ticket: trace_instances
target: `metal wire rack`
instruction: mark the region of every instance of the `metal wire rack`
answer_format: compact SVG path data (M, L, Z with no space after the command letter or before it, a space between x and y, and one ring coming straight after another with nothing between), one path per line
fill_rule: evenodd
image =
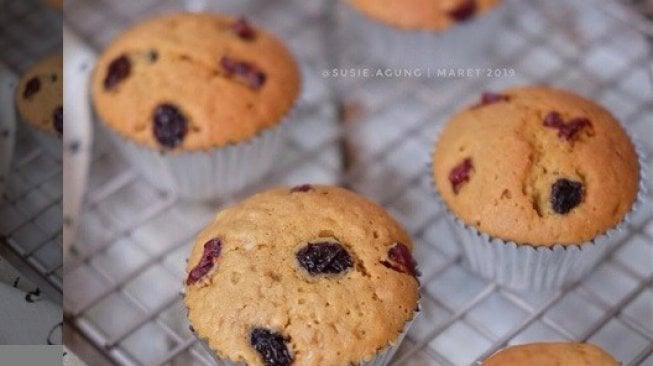
M25 127L19 124L16 139L16 148L7 183L4 202L0 209L0 243L2 243L2 256L11 262L17 269L31 280L55 302L62 303L63 274L62 251L62 166L61 157L51 155L47 150L43 150ZM35 0L25 1L0 1L0 59L18 76L33 63L46 56L62 48L61 26L61 15L48 8L40 2Z
M525 1L511 3L512 10L496 33L495 48L481 67L515 69L515 76L494 78L406 79L354 78L334 81L322 79L320 71L334 66L327 38L334 26L330 1L284 1L210 2L211 9L224 9L250 14L254 21L282 35L305 64L307 109L303 111L276 169L260 184L245 190L242 195L272 184L316 182L344 184L383 204L412 234L423 275L423 312L397 353L393 365L471 365L508 344L550 340L587 340L601 345L627 365L653 366L653 212L649 204L642 208L616 250L587 277L563 292L547 293L513 292L476 276L467 269L442 211L434 202L426 167L436 130L453 111L477 98L479 92L517 84L543 82L576 90L608 106L642 142L649 166L653 151L653 99L650 76L651 61L646 40L628 27L585 2ZM185 205L167 194L153 190L100 140L96 148L78 242L64 274L64 308L68 323L114 363L129 365L166 365L213 364L210 357L188 329L180 293L186 257L194 236L223 203L199 206ZM147 15L183 7L182 1L68 0L65 20L98 51L122 28ZM342 125L336 122L333 102L341 104ZM327 84L336 82L338 95L329 94ZM352 57L346 66L365 68Z

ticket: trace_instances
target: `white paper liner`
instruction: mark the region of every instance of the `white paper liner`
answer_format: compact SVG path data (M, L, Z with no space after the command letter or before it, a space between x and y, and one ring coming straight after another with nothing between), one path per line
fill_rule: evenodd
M164 191L174 192L181 199L192 201L203 201L217 199L236 192L257 181L269 172L283 147L291 119L294 114L295 106L282 121L275 126L267 128L248 140L235 144L203 151L182 152L176 151L165 152L153 149L130 141L103 124L103 129L109 138L131 164L137 172L155 187Z
M505 241L481 232L473 226L469 226L451 212L439 194L434 181L431 183L439 204L447 210L447 217L458 233L465 257L470 269L487 279L495 282L499 285L519 290L544 291L559 290L583 278L619 243L634 214L644 204L646 188L647 169L643 151L640 144L631 137L638 157L639 170L639 189L630 211L626 214L621 222L589 241L573 245L533 246L529 244L518 244L513 241ZM433 180L431 161L429 174Z
M385 366L389 364L408 332L411 326L420 315L421 311L421 294L417 302L417 306L412 318L406 322L402 331L394 341L389 346L378 352L371 360L362 362L357 366ZM226 359L221 359L208 345L204 339L200 338L194 333L202 347L214 358L216 366L243 366L246 364L236 362ZM421 287L419 287L417 291L421 291Z
M420 68L425 74L427 69L444 68L467 68L484 66L489 58L485 55L489 50L496 33L503 21L508 7L507 0L503 0L493 8L464 22L459 23L441 31L419 30L404 30L370 18L344 1L337 1L337 13L340 26L338 32L338 42L345 50L354 50L354 57L362 61L375 63L394 68Z

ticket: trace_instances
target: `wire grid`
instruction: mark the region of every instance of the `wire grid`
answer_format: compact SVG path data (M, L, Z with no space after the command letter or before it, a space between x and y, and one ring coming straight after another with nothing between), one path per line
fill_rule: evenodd
M295 125L288 149L266 181L242 194L276 183L334 182L346 185L380 202L411 231L422 272L423 310L397 354L392 365L470 365L508 344L550 340L587 340L602 346L626 365L653 365L653 214L649 203L639 210L620 246L586 278L563 292L539 294L506 290L471 273L465 266L453 232L442 209L433 202L427 166L436 130L454 111L476 99L480 91L523 83L544 82L577 90L608 106L643 144L649 166L653 149L653 102L649 71L650 58L646 41L627 27L585 3L523 1L511 4L514 12L497 32L495 50L486 64L516 69L515 77L446 79L352 79L336 81L347 122L341 128L331 121L329 111L306 111L301 125ZM73 261L66 267L64 308L71 323L115 363L133 365L161 365L214 364L189 330L180 294L186 257L194 236L221 205L191 206L176 202L172 196L153 190L101 142L92 166L86 208ZM330 55L321 46L334 23L328 15L328 2L248 2L257 9L252 18L285 37L295 52L315 70L332 66ZM66 9L67 21L98 50L121 28L145 15L180 7L180 1L136 1L70 0ZM309 74L306 89L315 105L326 104L331 98ZM343 165L337 156L342 153L353 158ZM348 66L364 66L351 57Z
M21 261L16 265L55 301L61 302L63 284L62 239L62 169L61 156L53 156L47 150L41 149L37 141L23 124L19 123L13 160L8 179L4 203L0 208L0 235L11 251L8 260ZM35 62L52 53L62 49L61 25L61 15L47 8L37 0L25 1L0 1L0 59L15 73L19 75Z

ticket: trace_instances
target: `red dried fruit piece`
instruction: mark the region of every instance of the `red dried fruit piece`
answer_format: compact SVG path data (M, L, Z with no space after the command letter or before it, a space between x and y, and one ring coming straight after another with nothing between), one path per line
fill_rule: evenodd
M252 26L249 23L246 18L240 17L233 23L231 28L236 35L240 38L246 40L253 40L256 36L256 32Z
M122 55L110 62L104 81L104 86L106 90L110 90L119 84L119 83L130 75L131 67L131 63L129 59L126 55Z
M473 166L471 158L466 158L459 164L452 169L449 175L449 180L452 186L453 192L456 194L458 194L461 188L465 183L469 181L470 177L469 173L473 168Z
M575 135L585 127L590 127L591 123L589 119L582 117L577 117L572 119L565 123L561 115L556 111L551 111L543 118L543 125L546 127L558 129L558 137L562 138L565 140L569 140L573 139Z
M23 93L23 97L24 99L28 99L30 98L40 90L41 86L41 82L39 78L35 77L33 77L26 83L24 92Z
M476 12L477 5L475 0L464 0L463 2L453 9L448 12L448 15L453 19L459 22L462 22L468 20L474 16Z
M221 66L229 76L235 75L243 82L251 88L254 89L258 89L263 86L266 80L266 75L252 64L245 61L240 61L227 56L223 56L220 61Z
M214 266L214 260L219 256L221 249L221 240L216 238L208 241L204 244L204 250L201 258L198 264L189 272L186 283L187 285L191 285L197 282L205 276Z
M503 101L507 101L509 100L509 96L504 94L488 92L484 92L481 97L480 105L486 105Z
M57 131L61 136L63 133L63 107L59 107L57 108L56 108L53 114L53 123L55 131Z
M408 247L402 243L398 242L388 250L388 255L389 261L384 260L379 262L383 265L398 272L404 273L408 273L414 276L419 276L420 274L416 267L416 263L413 258Z
M304 185L300 185L292 187L290 190L291 193L300 192L307 192L313 189L313 187L309 184L302 184Z

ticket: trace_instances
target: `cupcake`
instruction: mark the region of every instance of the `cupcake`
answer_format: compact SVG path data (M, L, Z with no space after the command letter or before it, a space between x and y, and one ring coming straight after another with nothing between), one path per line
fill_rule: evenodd
M20 118L29 125L30 129L42 148L56 159L61 161L62 148L63 120L63 57L61 53L56 53L38 62L27 70L18 83L15 93L15 100Z
M400 68L422 68L482 66L482 56L489 48L494 32L501 22L502 14L496 9L502 0L450 0L446 1L422 0L343 0L339 5L338 14L342 29L340 37L344 48L360 50L352 56L370 62L375 62L385 66Z
M297 64L283 44L273 36L241 19L216 14L198 13L177 13L144 21L128 30L112 42L99 59L93 74L92 91L94 104L103 126L120 151L151 184L163 190L176 192L179 197L194 200L211 199L236 191L257 180L268 171L277 157L282 143L285 123L300 93L300 77Z
M191 325L198 338L202 339L215 354L219 365L309 365L314 366L387 365L418 309L419 290L410 236L381 207L356 194L337 187L304 185L292 188L275 188L255 195L222 211L198 236L188 261L185 300Z
M509 287L539 289L561 287L580 279L616 244L616 236L634 208L641 190L641 167L635 147L621 125L607 110L593 102L570 92L546 87L527 86L496 93L484 93L480 101L457 114L444 126L434 149L432 173L437 192L461 230L461 242L471 267L484 276Z
M484 366L519 366L523 365L536 366L547 366L551 365L566 366L577 366L581 365L602 366L617 366L621 364L610 355L595 345L585 343L534 343L510 347L502 350L493 355L482 364Z

